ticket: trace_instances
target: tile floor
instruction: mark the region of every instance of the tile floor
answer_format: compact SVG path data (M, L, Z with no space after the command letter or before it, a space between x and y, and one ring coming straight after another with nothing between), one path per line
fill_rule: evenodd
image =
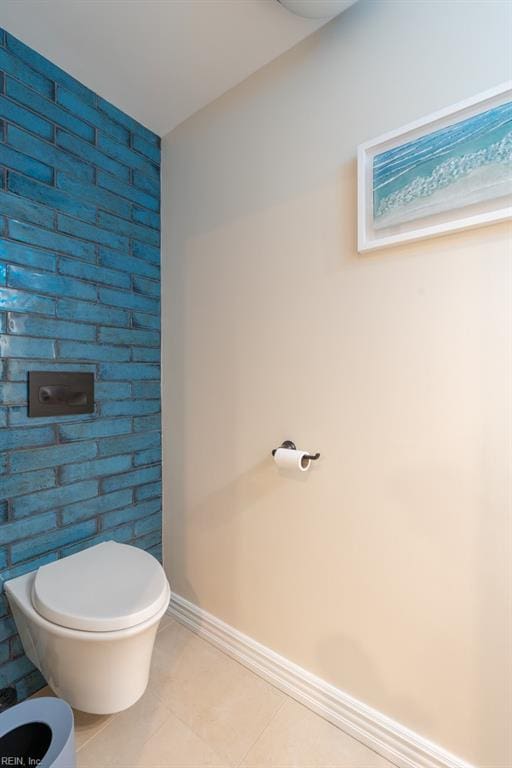
M393 768L389 762L282 693L169 617L165 617L158 634L154 653L150 683L143 698L130 709L113 716L96 716L75 712L78 768L387 768ZM36 695L52 695L47 687Z

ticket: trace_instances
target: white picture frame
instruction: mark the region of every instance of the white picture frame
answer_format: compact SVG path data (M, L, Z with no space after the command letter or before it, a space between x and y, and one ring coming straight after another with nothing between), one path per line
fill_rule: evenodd
M374 158L392 150L399 150L403 145L427 138L432 134L447 135L448 131L443 131L464 121L469 124L471 119L512 102L512 81L508 81L491 89L444 109L440 110L358 146L358 252L362 253L403 243L438 236L443 234L491 224L512 218L512 199L505 195L437 211L431 215L422 214L411 219L404 203L400 203L402 215L409 215L409 220L384 226L377 224L374 214ZM445 202L441 205L454 205L449 200L446 192L442 192ZM409 157L414 157L414 149L409 150ZM507 178L503 183L507 189L509 183ZM390 160L388 164L397 163L399 160ZM378 215L383 218L380 207ZM401 215L395 212L395 219ZM490 188L482 185L482 190Z

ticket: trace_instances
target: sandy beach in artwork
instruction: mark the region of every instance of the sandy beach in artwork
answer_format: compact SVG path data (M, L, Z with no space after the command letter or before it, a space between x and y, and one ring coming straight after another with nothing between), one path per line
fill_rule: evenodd
M433 192L427 197L419 197L392 209L375 219L374 228L379 230L454 209L458 209L473 204L497 198L503 198L503 207L512 206L512 166L507 164L497 164L478 168L448 185Z

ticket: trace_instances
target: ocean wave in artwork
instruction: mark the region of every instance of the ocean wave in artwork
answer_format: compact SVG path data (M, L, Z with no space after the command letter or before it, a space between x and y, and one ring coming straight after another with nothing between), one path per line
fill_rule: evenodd
M374 226L380 229L467 205L512 194L512 102L378 155L374 158L373 173L374 190L373 194Z

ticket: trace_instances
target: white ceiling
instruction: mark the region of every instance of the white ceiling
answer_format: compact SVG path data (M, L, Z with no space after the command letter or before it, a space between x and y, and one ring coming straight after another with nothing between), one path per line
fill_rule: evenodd
M193 113L235 85L326 23L327 19L304 19L291 13L274 0L0 0L0 25L74 76L89 87L162 136Z

